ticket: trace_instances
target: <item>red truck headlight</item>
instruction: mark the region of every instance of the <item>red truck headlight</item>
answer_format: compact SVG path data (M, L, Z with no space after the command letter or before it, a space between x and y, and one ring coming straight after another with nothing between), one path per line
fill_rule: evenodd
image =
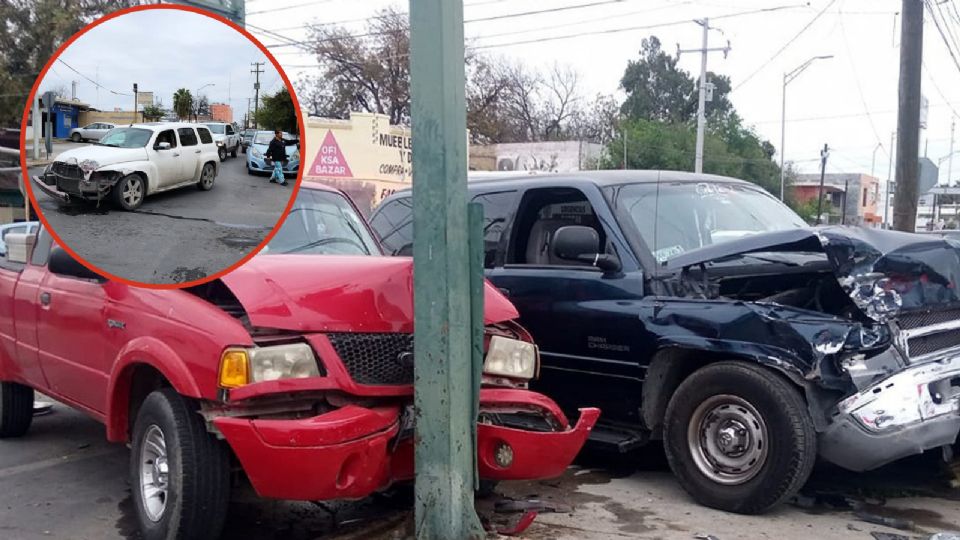
M221 358L219 377L219 385L223 388L235 388L251 383L282 379L317 377L320 373L316 358L310 346L305 343L296 343L292 344L247 348L233 348L225 350Z
M483 374L526 380L533 379L538 374L539 360L539 354L536 345L525 341L494 335L490 339L483 367Z

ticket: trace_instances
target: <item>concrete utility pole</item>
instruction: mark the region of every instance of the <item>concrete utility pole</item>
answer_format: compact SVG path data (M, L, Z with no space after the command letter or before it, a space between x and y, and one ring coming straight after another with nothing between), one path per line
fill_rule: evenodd
M250 72L256 75L256 81L254 87L255 91L254 106L254 128L259 128L257 118L259 103L259 93L260 85L259 78L260 74L265 72L260 68L265 62L255 62L250 64L255 68Z
M821 171L818 196L818 201L816 225L820 225L822 220L821 218L822 214L823 195L825 176L825 169L829 152L828 144L825 144L821 152Z
M884 206L884 224L888 229L892 223L890 216L890 201L893 185L893 161L895 152L897 132L895 131L891 133L891 141L888 165L888 173L886 179L886 198Z
M951 123L950 148L949 153L947 175L947 185L950 186L952 181L952 169L954 150L954 141L955 129L956 117L954 116Z
M911 232L915 230L918 200L920 110L921 106L921 70L923 27L923 0L902 0L902 18L900 54L898 118L898 133L896 165L896 188L894 204L893 227L897 230Z
M826 59L833 58L833 55L822 55L812 57L795 69L783 74L782 98L781 133L780 162L780 200L783 201L785 197L785 133L786 111L786 95L787 85L795 79L814 62L819 59Z
M685 52L699 52L701 56L701 71L699 81L699 89L697 123L697 133L695 167L695 173L703 173L703 150L705 134L705 109L707 85L707 56L709 52L723 52L725 59L731 49L729 39L725 47L708 48L709 34L710 28L708 18L693 21L703 27L702 47L698 49L689 49L683 50L678 47L678 57Z
M40 104L41 97L35 94L32 106L33 108L32 129L33 133L32 142L33 142L32 155L34 161L39 161L40 157L40 140L42 128L42 118Z
M474 509L474 491L476 487L476 423L482 362L483 320L482 207L467 204L466 175L467 161L465 95L463 5L461 0L409 0L412 138L417 142L413 156L413 182L415 349L415 408L416 436L415 459L415 511L416 537L421 540L463 540L484 538L484 532Z
M137 117L138 95L138 84L134 82L133 87L134 100L133 117L133 123L137 123Z

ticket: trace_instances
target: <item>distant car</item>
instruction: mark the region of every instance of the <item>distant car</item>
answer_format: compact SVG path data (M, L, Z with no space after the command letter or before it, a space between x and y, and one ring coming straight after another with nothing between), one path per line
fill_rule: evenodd
M77 143L92 140L98 141L109 131L115 128L116 124L101 122L88 124L87 126L72 129L70 133L70 140Z
M274 137L274 132L270 131L257 131L252 140L247 154L247 168L248 174L265 173L271 173L273 169L273 163L267 160L264 155L267 151L270 142ZM283 170L285 175L296 175L299 169L300 161L299 142L295 145L290 145L286 147L288 161ZM290 141L297 140L296 136L285 132L281 135L285 140Z
M110 198L121 210L134 210L141 205L145 197L156 193L194 184L204 191L212 189L219 170L218 150L211 132L205 125L182 123L145 123L115 128L94 145L69 150L58 155L41 176L33 178L34 185L49 195L65 202L75 199L98 201Z
M241 148L240 137L235 128L232 124L220 122L210 122L205 124L213 135L217 148L220 161L225 161L228 153L233 157L237 157L238 152Z
M37 232L39 224L39 222L33 221L28 222L17 222L0 225L0 256L6 256L7 252L6 239L7 235L11 233L20 234L33 234Z
M246 154L247 150L251 143L253 138L257 131L256 129L247 129L241 132L241 141L242 153Z

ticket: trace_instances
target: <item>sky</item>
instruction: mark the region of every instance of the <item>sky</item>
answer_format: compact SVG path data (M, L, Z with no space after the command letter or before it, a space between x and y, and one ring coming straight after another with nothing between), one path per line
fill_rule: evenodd
M214 84L200 90L212 102L229 102L233 109L235 120L242 121L248 102L254 95L254 76L251 72L251 62L265 62L261 79L261 96L279 91L284 84L276 69L250 40L232 28L207 16L180 10L152 10L130 13L107 21L84 34L67 48L48 72L40 86L41 90L63 87L69 96L72 81L77 81L77 98L101 110L112 110L116 107L133 110L132 84L136 82L140 91L154 91L154 100L160 100L165 108L172 109L174 92L180 88L188 88L194 95L201 86Z
M573 68L580 74L584 100L601 92L624 98L617 85L629 60L637 58L642 38L656 34L667 52L701 47L702 28L692 20L710 17L709 47L732 46L729 55L709 53L708 70L729 76L735 89L730 98L747 125L781 149L782 77L813 56L832 55L830 59L816 61L787 86L785 158L805 173L819 172L819 153L825 142L832 148L826 172L872 173L885 180L891 157L891 135L895 131L899 61L899 0L572 0L465 0L466 40L479 51L546 69L556 64ZM406 11L407 2L390 0L246 0L248 29L271 48L292 81L316 71L316 58L288 46L278 46L282 41L260 30L265 29L293 39L305 39L308 24L340 24L355 33L362 33L366 18L391 5ZM921 133L921 152L936 162L950 152L951 119L960 109L960 72L932 21L926 20L924 36L923 94L929 101L928 128ZM939 3L949 27L944 29L960 39L960 0L932 0ZM678 61L682 68L699 77L700 55L683 53ZM953 180L960 180L960 152L953 168ZM940 181L946 182L948 161L943 160ZM742 13L781 7L785 8L753 14Z

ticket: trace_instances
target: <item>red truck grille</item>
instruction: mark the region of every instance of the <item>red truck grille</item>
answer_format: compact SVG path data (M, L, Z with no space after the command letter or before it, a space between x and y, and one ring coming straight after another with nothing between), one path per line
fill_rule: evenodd
M370 385L406 385L413 384L414 378L413 351L413 335L398 333L329 333L327 337L354 381L359 384Z

